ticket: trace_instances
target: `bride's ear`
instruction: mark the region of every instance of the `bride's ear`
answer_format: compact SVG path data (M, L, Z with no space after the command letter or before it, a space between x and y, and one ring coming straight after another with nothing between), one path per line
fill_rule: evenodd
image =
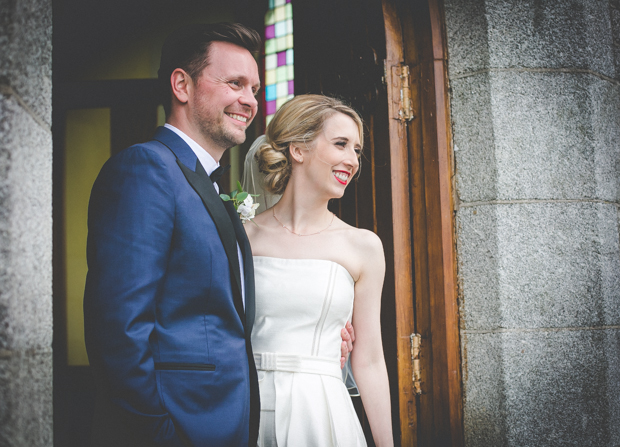
M289 152L291 156L292 160L298 163L303 163L303 153L301 148L292 142L289 146Z

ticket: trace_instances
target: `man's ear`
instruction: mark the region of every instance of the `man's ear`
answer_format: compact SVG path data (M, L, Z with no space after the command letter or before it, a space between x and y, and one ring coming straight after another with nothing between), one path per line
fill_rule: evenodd
M289 152L291 156L292 160L293 160L299 163L303 163L303 152L299 145L292 143L289 145Z
M184 104L188 102L190 95L191 89L193 86L191 77L181 68L176 68L172 73L170 78L172 94L179 102Z

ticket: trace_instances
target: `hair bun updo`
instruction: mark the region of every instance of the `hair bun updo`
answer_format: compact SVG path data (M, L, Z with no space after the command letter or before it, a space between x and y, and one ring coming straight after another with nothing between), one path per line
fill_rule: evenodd
M265 173L264 184L265 189L271 193L281 195L284 191L291 173L291 163L289 158L288 145L278 148L274 147L267 136L266 140L257 150L255 156L260 172Z

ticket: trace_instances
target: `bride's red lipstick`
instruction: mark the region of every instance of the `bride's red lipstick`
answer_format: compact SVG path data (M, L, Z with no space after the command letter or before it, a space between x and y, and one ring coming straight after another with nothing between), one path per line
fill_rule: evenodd
M338 182L344 185L348 184L347 183L347 181L350 175L350 173L346 171L334 171L335 174L341 172L342 173L346 174L347 178L347 180L343 180L337 176L335 175L334 176Z

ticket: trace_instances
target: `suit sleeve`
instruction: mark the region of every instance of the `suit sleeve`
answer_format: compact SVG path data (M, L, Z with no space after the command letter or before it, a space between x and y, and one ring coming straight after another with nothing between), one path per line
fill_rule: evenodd
M142 147L132 147L120 153L106 163L93 187L89 206L87 255L88 267L84 304L86 344L90 362L113 403L122 409L127 421L145 439L151 439L156 446L184 446L172 420L162 404L157 387L151 343L154 334L156 303L159 290L164 279L174 226L175 202L168 169L157 153Z

